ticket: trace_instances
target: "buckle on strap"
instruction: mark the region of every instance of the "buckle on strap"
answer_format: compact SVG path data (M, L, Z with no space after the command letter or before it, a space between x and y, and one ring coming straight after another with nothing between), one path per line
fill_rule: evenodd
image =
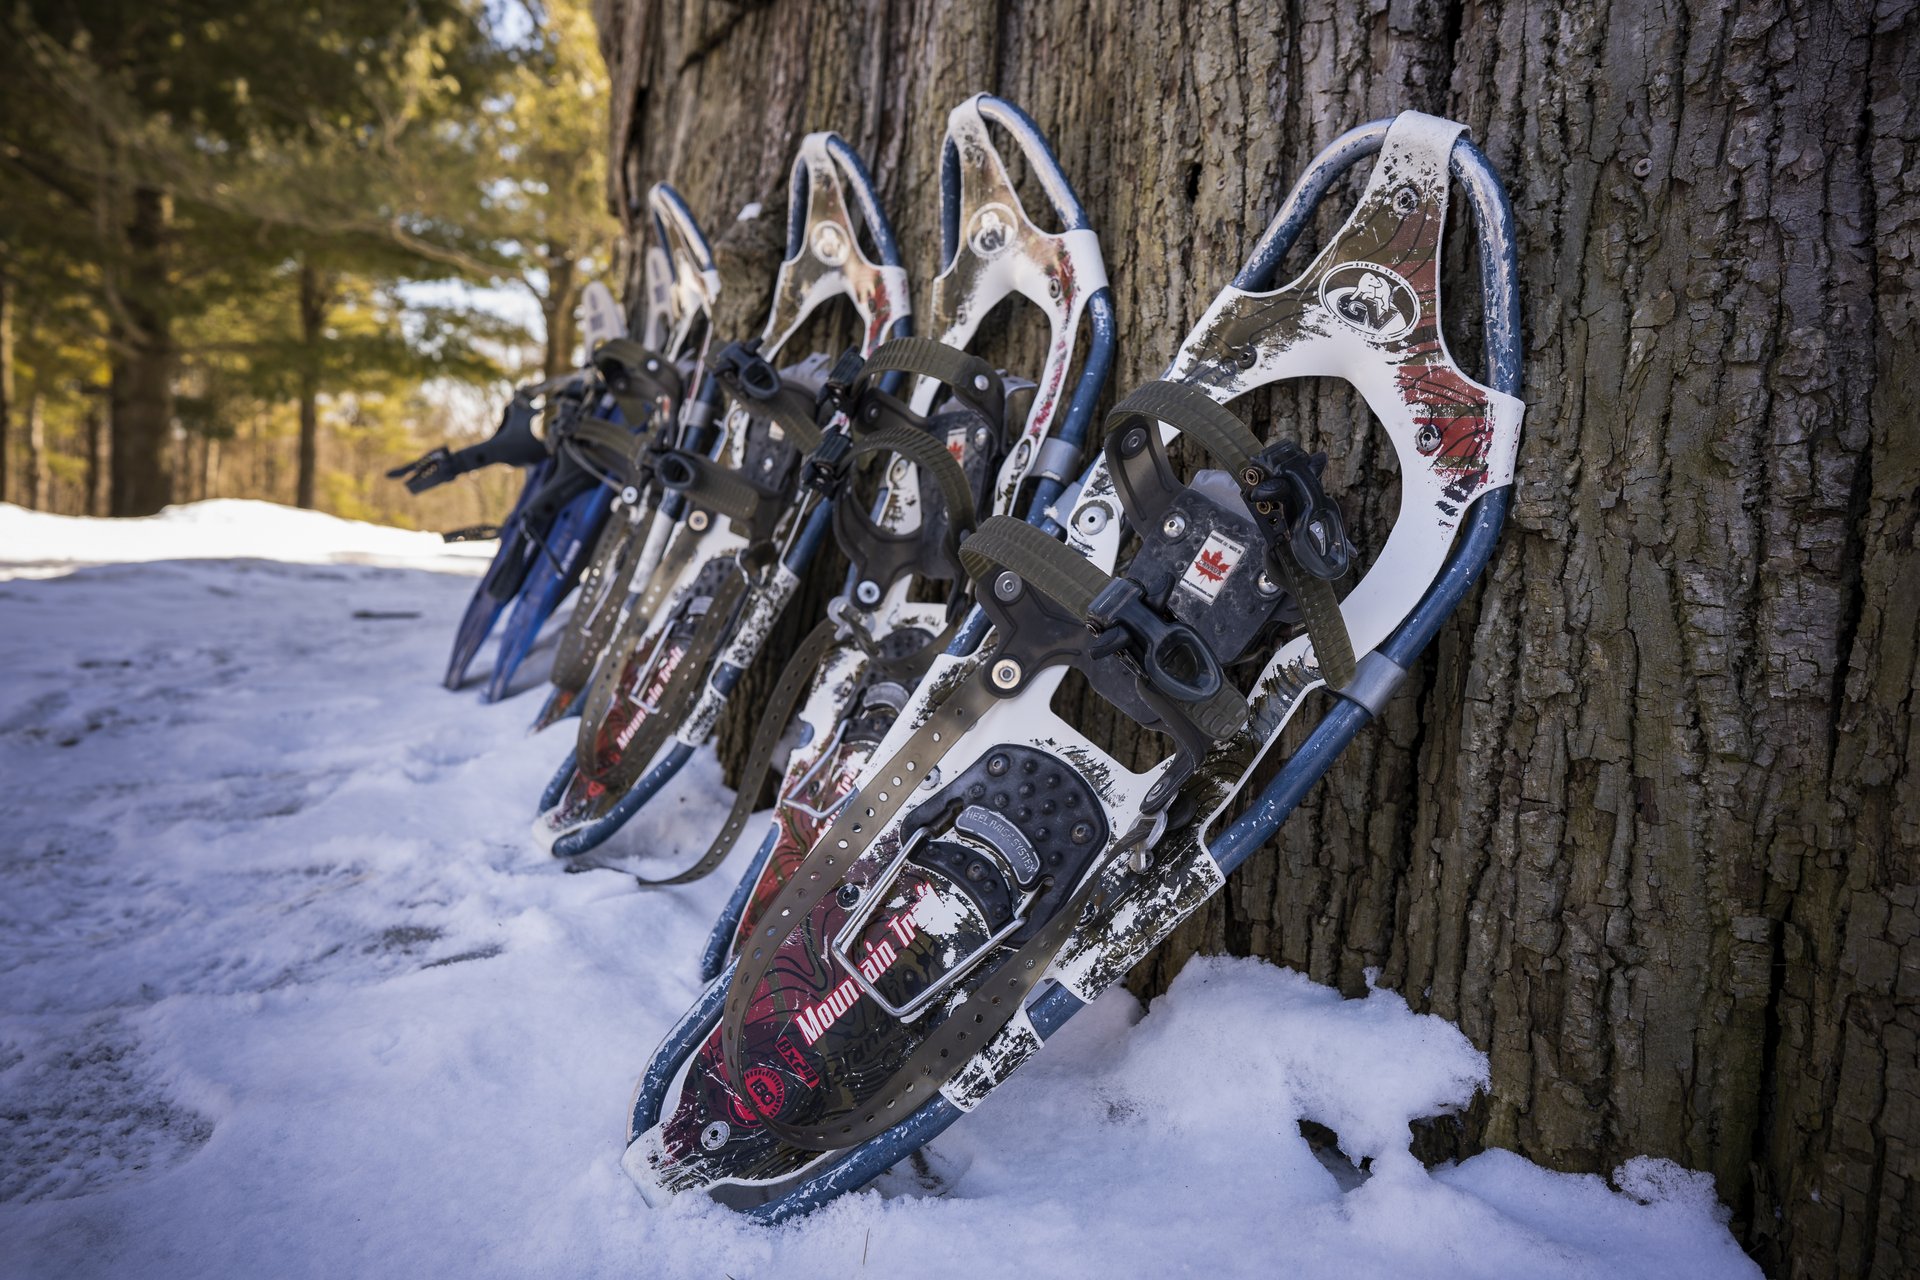
M1328 582L1343 576L1350 569L1357 550L1349 540L1340 508L1320 482L1328 458L1324 452L1309 455L1297 445L1285 440L1273 443L1248 460L1238 479L1249 508L1274 552L1284 543L1301 569Z
M1166 621L1144 603L1141 586L1126 577L1114 578L1096 595L1087 610L1088 627L1095 633L1088 652L1097 660L1125 651L1135 657L1151 686L1181 702L1199 702L1214 695L1221 688L1222 676L1217 660L1192 628L1183 623Z
M836 497L846 481L853 441L846 431L831 431L823 437L821 443L807 458L802 483L804 487L825 497Z
M782 388L778 372L768 360L760 354L761 339L755 338L748 341L729 343L709 360L709 367L727 388L744 398L765 401L773 399Z

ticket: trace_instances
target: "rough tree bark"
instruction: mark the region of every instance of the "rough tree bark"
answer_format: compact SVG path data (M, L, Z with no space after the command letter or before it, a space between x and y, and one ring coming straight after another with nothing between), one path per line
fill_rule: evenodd
M303 260L299 269L298 318L302 356L298 390L299 439L295 505L303 510L315 508L318 462L318 423L317 400L319 392L321 350L326 316L331 303L332 282L309 262Z
M26 472L22 505L33 510L47 510L50 479L49 463L41 396L35 386L27 395L24 415Z
M114 464L110 479L110 515L141 516L156 513L171 500L171 479L166 445L172 428L174 351L168 307L167 235L171 215L170 198L164 191L142 186L133 193L133 214L127 229L128 264L125 281L118 290L110 344L112 350L110 430Z
M580 292L577 282L578 264L571 253L561 247L550 249L545 258L547 290L537 298L543 314L545 339L543 367L545 378L552 379L561 376L572 368L572 352L577 340L574 315Z
M96 516L103 514L103 496L107 462L105 455L105 426L98 389L89 387L84 419L85 435L85 515Z
M12 418L15 396L14 294L11 279L0 270L0 502L6 502L8 494L9 459L12 437Z
M1331 0L1101 0L1089 5L871 0L848 6L599 0L603 47L613 74L612 200L629 211L654 179L672 179L721 242L733 326L749 325L766 296L765 254L731 255L737 211L758 200L778 219L791 149L805 129L838 128L869 160L923 290L936 255L937 146L948 107L979 88L1019 101L1048 132L1104 240L1122 328L1116 390L1151 376L1257 236L1303 163L1349 125L1411 107L1463 119L1508 181L1518 217L1528 339L1527 419L1514 516L1486 583L1392 705L1272 845L1133 979L1152 992L1197 949L1259 953L1357 993L1372 970L1415 1005L1453 1018L1491 1057L1493 1086L1455 1136L1455 1151L1495 1142L1558 1168L1605 1171L1641 1151L1712 1171L1746 1245L1780 1275L1898 1274L1920 1247L1920 794L1910 759L1920 730L1920 357L1920 191L1909 178L1920 144L1920 55L1913 4L1768 0L1680 9L1645 0L1342 4ZM1374 530L1393 509L1391 466L1344 391L1306 389L1255 407L1257 419L1334 451L1330 480Z

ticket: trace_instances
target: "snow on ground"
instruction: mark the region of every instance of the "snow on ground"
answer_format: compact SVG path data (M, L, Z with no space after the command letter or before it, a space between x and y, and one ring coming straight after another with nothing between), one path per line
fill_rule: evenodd
M1355 1001L1258 961L1198 960L1145 1013L1123 992L1099 1000L1004 1089L930 1148L930 1178L903 1171L802 1221L761 1229L707 1203L648 1210L619 1167L627 1102L646 1055L697 993L696 955L739 862L698 886L644 894L614 872L564 873L525 834L539 788L565 749L564 729L526 736L537 694L490 707L437 686L454 625L482 561L443 549L436 539L252 503L219 502L135 522L73 521L0 507L0 1247L4 1276L480 1276L537 1274L718 1277L1247 1275L1708 1277L1757 1275L1724 1228L1710 1180L1656 1160L1632 1161L1613 1180L1552 1174L1501 1150L1428 1172L1407 1152L1408 1121L1461 1107L1485 1078L1485 1062L1453 1027L1382 991ZM729 800L708 763L631 833L634 848L697 852ZM1302 1117L1331 1127L1367 1176L1301 1137Z

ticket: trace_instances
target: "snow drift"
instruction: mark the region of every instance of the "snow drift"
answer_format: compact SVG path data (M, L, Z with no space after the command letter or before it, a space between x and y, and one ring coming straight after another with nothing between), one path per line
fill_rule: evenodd
M453 623L488 550L256 503L213 502L126 523L65 519L0 507L0 939L0 1271L7 1276L380 1276L545 1274L683 1276L1231 1275L1712 1277L1757 1275L1730 1237L1710 1179L1658 1160L1632 1160L1610 1180L1550 1173L1502 1150L1428 1170L1409 1153L1410 1122L1462 1109L1485 1082L1486 1062L1454 1027L1378 990L1357 1001L1255 960L1197 959L1150 1009L1112 992L1062 1031L1003 1091L876 1187L781 1228L757 1228L710 1204L649 1211L619 1168L626 1102L648 1051L697 993L697 951L734 876L649 894L612 872L567 873L525 841L530 809L564 742L526 736L528 699L488 707L436 684ZM729 802L709 762L632 825L622 847L692 856ZM1341 1146L1315 1153L1301 1121L1334 1131Z

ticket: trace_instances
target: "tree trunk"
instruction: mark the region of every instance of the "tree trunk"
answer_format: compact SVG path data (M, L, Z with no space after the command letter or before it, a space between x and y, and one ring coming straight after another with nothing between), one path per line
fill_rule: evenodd
M167 444L172 429L174 352L169 315L167 241L172 202L165 192L143 186L133 193L133 218L127 229L128 278L119 296L121 315L112 334L111 427L113 458L110 515L139 516L154 514L172 500Z
M299 317L302 357L299 386L299 435L296 506L303 509L314 509L316 503L318 422L317 403L324 324L331 300L331 284L308 262L302 261L299 274Z
M556 378L572 369L571 356L576 340L574 309L578 299L577 264L571 254L563 250L546 257L548 288L540 300L545 325L544 376L549 379Z
M717 237L750 200L779 215L791 151L804 130L835 127L869 160L923 297L937 249L937 147L948 108L980 88L1021 103L1050 137L1103 238L1121 320L1113 394L1157 374L1190 323L1234 273L1302 165L1346 127L1410 107L1465 120L1508 183L1518 219L1530 404L1512 521L1486 582L1388 709L1272 844L1133 978L1151 993L1196 950L1254 952L1358 992L1371 968L1416 1006L1454 1019L1491 1058L1492 1087L1469 1118L1463 1145L1502 1144L1559 1169L1606 1171L1642 1152L1713 1172L1743 1241L1776 1274L1896 1275L1920 1247L1920 790L1909 757L1920 728L1920 251L1920 93L1914 5L1791 1L1675 8L1646 0L1350 5L1327 0L958 5L872 0L856 7L604 0L600 11L613 80L613 202L631 212L652 180L672 179ZM1376 534L1393 510L1378 448L1345 445L1356 402L1344 391L1297 390L1254 408L1334 459L1328 478ZM730 315L744 324L768 293L766 276L727 277ZM742 698L722 745L738 755L754 699Z
M25 406L26 466L24 505L31 510L48 511L50 474L41 396L36 386L29 392Z
M12 439L12 416L15 394L14 296L12 280L0 270L0 502L6 502L8 494L9 461Z
M98 517L102 512L103 483L105 479L106 460L104 456L104 423L99 399L94 389L90 387L87 392L84 423L86 455L85 486L85 515Z

